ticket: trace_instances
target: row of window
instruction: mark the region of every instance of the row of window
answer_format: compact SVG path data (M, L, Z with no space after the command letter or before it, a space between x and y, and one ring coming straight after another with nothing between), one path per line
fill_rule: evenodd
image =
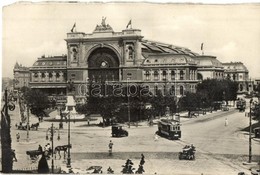
M180 80L184 80L184 78L185 74L183 70L180 70L178 74L175 70L172 70L170 74L171 78L171 80L179 79ZM155 71L153 72L154 80L158 81L156 80L159 80L159 71L155 70ZM150 71L146 71L145 74L146 80L150 80L151 79L151 75ZM167 78L167 71L163 70L162 73L162 80L166 80ZM196 79L195 71L190 71L190 79ZM179 73L179 78L178 76Z

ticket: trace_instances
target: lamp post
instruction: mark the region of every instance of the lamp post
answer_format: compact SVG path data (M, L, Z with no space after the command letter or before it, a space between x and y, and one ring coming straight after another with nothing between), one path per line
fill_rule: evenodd
M252 113L251 109L252 105L251 107L253 100L254 99L250 99L250 104L249 108L250 106L249 119L249 161L247 162L251 163L252 157L252 145L251 140L252 138L251 139L252 129L252 125L251 120L252 122L251 111Z
M175 78L175 90L176 104L176 115L178 112L178 103L177 90L178 89L177 86L177 82L176 81L178 77L178 69L176 69Z
M128 124L130 129L130 97L129 99L130 95L129 93L128 84L129 78L127 78L127 92L128 106Z
M75 103L73 96L68 96L67 99L67 103L66 105L69 112L68 117L68 154L67 163L67 167L71 167L71 162L70 151L71 147L70 138L70 123L71 111L74 109L72 108L76 106Z
M53 153L54 151L53 146L54 142L53 144L54 140L53 137L55 132L58 131L58 135L57 140L60 140L60 136L59 129L53 126L53 122L51 126L51 127L47 129L46 134L46 140L48 140L48 134L50 134L51 138L50 136L50 140L52 144L52 159L51 163L52 161L51 168L52 171L50 172L54 173L54 164Z
M29 123L29 106L28 103L26 107L27 113L27 142L29 142L29 126L30 128Z

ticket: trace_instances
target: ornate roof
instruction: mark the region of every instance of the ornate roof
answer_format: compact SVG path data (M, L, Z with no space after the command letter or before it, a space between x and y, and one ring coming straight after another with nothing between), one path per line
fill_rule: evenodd
M198 56L199 54L192 51L186 48L172 45L167 44L154 41L146 40L142 40L141 42L142 52L151 53L166 53L181 54L185 54L191 56Z
M29 68L24 66L21 64L19 65L17 61L14 67L14 71L29 71Z
M222 63L218 60L217 60L215 56L210 56L203 55L199 56L193 57L198 66L203 67L212 67L219 68L223 68L223 67Z
M67 65L67 56L65 55L61 55L63 56L58 56L48 57L42 56L42 57L37 59L37 61L33 64L32 68L43 67L53 68L58 67L65 67L66 69Z
M227 63L222 63L226 71L239 71L248 72L248 70L246 66L241 62L231 62Z

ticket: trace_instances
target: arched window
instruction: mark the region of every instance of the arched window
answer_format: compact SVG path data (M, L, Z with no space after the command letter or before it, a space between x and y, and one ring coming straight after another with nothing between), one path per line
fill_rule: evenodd
M52 73L49 73L49 80L52 81L53 75Z
M170 94L171 96L175 95L175 86L173 84L170 89Z
M158 71L154 71L154 80L158 80L159 79L159 75Z
M150 73L151 72L147 71L145 73L146 80L150 80Z
M239 86L239 90L242 91L243 91L243 85L241 83Z
M174 70L172 70L171 73L171 80L175 80L175 75L176 75Z
M162 73L163 77L163 80L166 80L166 73L165 69Z
M45 81L45 73L43 72L41 73L42 81Z
M184 95L184 90L183 86L180 86L180 95L184 96L182 95Z
M182 69L180 72L180 80L183 80L184 78L184 73Z
M236 74L233 74L233 80L236 80Z
M229 79L230 81L231 76L230 78L230 74L227 74L227 79Z

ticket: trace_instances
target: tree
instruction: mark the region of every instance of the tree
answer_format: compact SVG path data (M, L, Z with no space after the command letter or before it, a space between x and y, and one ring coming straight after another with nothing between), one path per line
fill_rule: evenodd
M238 84L235 82L228 79L223 80L213 79L206 79L208 80L203 80L202 83L198 84L197 89L197 93L202 94L204 94L205 100L206 101L210 104L215 101L223 101L223 100L227 101L236 100L237 96Z
M193 110L197 110L197 108L201 107L202 98L201 97L199 94L200 93L193 93L187 92L185 96L181 98L180 99L179 101L180 107L181 105L184 110L188 110L188 116L190 117L192 109Z
M49 106L49 101L47 95L41 91L32 89L26 89L23 95L25 104L30 106L32 114L34 114L38 117L40 116L44 116L45 114L44 109L47 109Z
M10 116L8 113L8 106L7 89L5 92L5 103L1 112L1 145L2 155L2 172L5 173L12 173L13 164L13 160L11 146L12 139L11 141L10 127L11 119L10 121Z

